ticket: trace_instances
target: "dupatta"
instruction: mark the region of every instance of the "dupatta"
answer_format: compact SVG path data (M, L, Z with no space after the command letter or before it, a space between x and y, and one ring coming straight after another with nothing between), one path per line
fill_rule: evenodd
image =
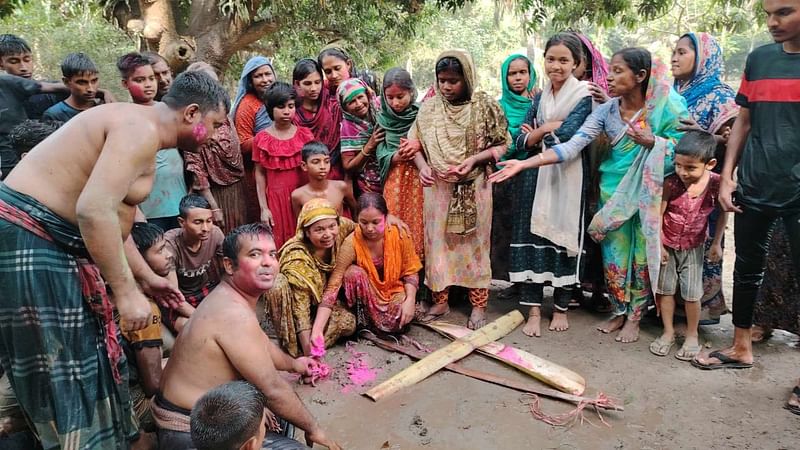
M650 126L655 137L655 146L649 150L635 143L626 133L627 126L610 142L616 152L636 152L636 156L611 197L594 217L589 225L588 232L596 242L601 242L609 232L617 229L638 213L641 220L641 230L645 238L648 270L650 280L658 280L661 264L661 204L666 165L672 156L677 138L664 137L670 134L675 135L675 129L679 124L679 119L688 116L685 101L671 86L667 79L667 67L654 58L645 100L645 107L630 121L642 124L646 122Z
M674 84L675 89L686 99L688 109L695 121L704 129L713 134L718 132L722 125L738 115L739 109L735 102L736 92L729 86L721 81L721 76L724 68L722 49L716 40L709 33L688 33L682 37L688 37L694 44L696 53L694 73L689 81L682 85L677 79Z
M381 182L385 185L391 166L391 161L394 154L398 149L400 144L400 139L406 137L417 116L419 109L419 104L411 103L402 113L396 113L389 105L383 92L381 99L381 109L377 119L377 123L385 132L384 140L378 143L376 154L379 166Z
M582 221L583 164L581 156L571 160L556 164L544 166L538 169L536 187L531 214L531 233L542 237L567 250L568 256L575 256L581 251ZM551 81L548 82L541 96L537 113L537 123L542 124L552 121L563 121L581 100L591 95L586 82L578 81L574 76L570 76L554 97ZM553 136L559 144L557 136Z
M379 295L380 303L388 303L395 295L404 291L403 277L417 274L422 267L420 260L415 251L413 242L409 236L403 236L396 226L388 226L384 234L383 255L383 280L379 275L359 225L355 229L354 244L357 265L366 271L370 283L375 289Z
M237 92L233 102L230 115L231 121L235 123L236 114L238 107L245 95L249 92L255 91L249 78L252 72L265 65L269 66L275 74L274 66L269 58L262 56L256 56L249 59L246 63L242 71L240 78ZM254 131L257 132L267 128L272 122L263 103L263 101L256 114L254 121Z
M525 95L520 95L513 92L508 82L508 73L510 65L513 61L520 59L527 63L530 76L530 80L525 90L530 92L535 85L537 77L535 70L531 61L525 55L519 54L512 54L504 62L501 68L501 75L502 95L499 101L508 122L508 131L513 136L517 135L533 100ZM518 155L515 148L515 143L512 139L508 146L508 150L501 160L514 159L524 159L528 152L521 152Z

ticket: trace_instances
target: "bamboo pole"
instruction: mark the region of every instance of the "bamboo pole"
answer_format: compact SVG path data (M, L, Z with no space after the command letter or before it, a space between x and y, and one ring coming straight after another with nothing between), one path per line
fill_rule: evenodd
M486 372L467 368L458 363L451 363L443 367L447 370L476 379L523 392L536 394L577 404L584 402L604 409L624 411L624 407L617 405L615 401L606 402L588 397L566 393L553 389L526 382L521 382ZM414 349L381 339L371 333L364 333L359 336L368 340L384 350L397 352L416 360L422 359L427 355L419 350Z
M492 342L477 349L477 351L511 366L563 392L581 396L585 390L586 383L583 377L574 371L519 349L497 342ZM464 327L444 322L433 322L422 325L452 339L457 339L469 334L470 330Z
M463 358L477 348L506 336L525 320L519 311L514 310L479 329L457 339L453 342L430 354L421 360L368 391L365 395L374 401L392 394L403 388L416 384L450 363Z

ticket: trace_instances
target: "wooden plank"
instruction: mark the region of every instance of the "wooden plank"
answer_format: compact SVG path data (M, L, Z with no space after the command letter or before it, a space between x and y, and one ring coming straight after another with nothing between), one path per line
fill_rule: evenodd
M418 383L447 365L466 356L474 350L507 335L525 321L522 315L519 311L514 310L481 328L459 338L453 342L430 354L421 360L368 391L365 395L374 401L392 394L404 388Z
M583 377L574 371L519 349L497 342L491 342L477 349L481 353L503 362L563 392L581 396L585 390L586 383ZM438 321L422 325L452 339L458 339L469 334L471 329L445 322Z

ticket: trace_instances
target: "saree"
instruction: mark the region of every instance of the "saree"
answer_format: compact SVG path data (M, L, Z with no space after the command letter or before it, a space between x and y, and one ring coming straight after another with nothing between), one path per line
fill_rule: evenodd
M323 294L329 275L336 266L337 255L343 241L355 229L355 224L348 219L340 217L337 210L325 199L318 198L311 200L304 205L298 218L295 236L287 241L281 248L279 254L280 272L273 287L265 294L267 313L278 336L282 347L292 356L297 356L302 354L298 333L312 330L312 315L323 298ZM317 221L334 218L339 221L339 233L332 249L329 261L323 261L314 256L312 247L305 238L304 229ZM326 347L336 342L339 338L353 334L356 326L355 317L343 307L333 307L333 312L324 333Z
M344 296L348 307L356 311L358 326L391 333L400 331L400 315L405 299L405 283L418 284L418 273L422 266L411 239L393 226L385 230L383 255L371 255L360 228L356 227L355 232L346 239L341 249L340 256L325 292L323 304L335 305L341 286L346 287Z
M341 133L340 137L341 153L357 153L362 151L372 135L376 121L376 107L375 98L366 84L360 78L352 78L341 82L337 92L337 98L343 109L343 117L341 125ZM360 193L367 192L374 192L381 193L382 187L377 159L375 153L365 156L366 161L356 175L356 182ZM369 107L366 117L362 119L346 111L346 105L361 93L367 95Z
M98 268L88 260L88 252L77 227L65 221L36 199L0 184L0 283L5 291L0 312L0 361L21 406L45 449L62 448L127 448L128 443L139 432L130 398L127 361L119 344L120 336L113 319L111 306Z
M671 169L675 144L682 134L677 131L680 118L688 115L684 100L671 87L666 78L666 67L654 59L645 99L645 106L630 122L649 125L655 137L655 146L648 151L627 136L625 127L612 139L610 155L600 164L601 207L590 223L588 232L595 241L601 244L608 289L617 315L627 314L631 320L639 320L644 307L651 299L654 291L650 280L658 280L661 263L661 217L660 210L664 178Z
M475 70L470 56L461 50L446 51L437 58L437 62L446 57L457 58L463 69L468 101L457 104L450 103L437 91L435 96L422 104L416 121L409 134L409 138L420 140L428 162L435 174L436 181L433 187L424 188L424 208L426 272L426 284L435 291L441 291L453 284L469 288L487 288L491 278L490 251L492 206L492 193L485 176L486 166L477 166L461 180L449 173L450 168L461 163L467 158L491 147L505 146L510 139L507 129L507 122L499 104L486 93L474 90L476 85Z
M502 94L499 101L508 122L508 130L511 136L515 136L519 134L519 130L524 121L527 112L531 105L532 99L525 95L520 95L513 92L508 82L508 73L510 65L514 60L521 59L527 63L530 76L530 80L526 88L527 93L533 89L536 83L537 75L532 63L526 56L519 54L512 54L506 59L501 67L501 76ZM524 149L517 151L513 139L508 146L508 150L501 160L518 159L522 160L527 158L528 152Z

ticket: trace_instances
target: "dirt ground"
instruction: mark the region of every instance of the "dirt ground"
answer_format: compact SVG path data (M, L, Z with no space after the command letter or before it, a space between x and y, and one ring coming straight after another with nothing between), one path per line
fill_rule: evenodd
M603 412L608 427L602 424L592 410L585 411L590 422L566 428L550 426L532 417L520 392L444 371L377 403L359 394L412 364L409 358L374 347L362 339L353 349L367 353L370 366L380 369L376 380L360 388L351 386L344 367L351 356L343 345L330 349L327 360L334 368L334 376L315 387L298 385L297 392L326 429L344 448L362 450L399 449L624 449L705 448L800 449L800 418L781 408L800 373L800 354L797 336L779 332L769 341L756 345L756 365L750 370L701 371L672 357L659 358L648 352L648 345L661 331L656 317L643 320L640 342L620 345L612 337L595 331L595 325L606 317L579 309L569 313L570 328L565 334L545 331L540 339L523 336L520 326L501 341L579 372L586 380L588 397L601 392L624 401L625 412ZM461 361L465 366L520 380L534 380L517 371L481 355L470 355ZM733 330L728 314L718 326L702 327L701 338L710 348L729 343ZM431 331L414 326L409 335L433 350L450 342ZM519 307L515 299L499 299L494 295L489 308L490 320ZM465 325L469 307L463 299L450 306L453 310L446 320ZM569 411L573 405L543 398L542 407L549 415ZM730 300L731 263L726 264L726 292ZM727 248L726 263L733 261L732 248ZM543 318L543 329L549 323Z

